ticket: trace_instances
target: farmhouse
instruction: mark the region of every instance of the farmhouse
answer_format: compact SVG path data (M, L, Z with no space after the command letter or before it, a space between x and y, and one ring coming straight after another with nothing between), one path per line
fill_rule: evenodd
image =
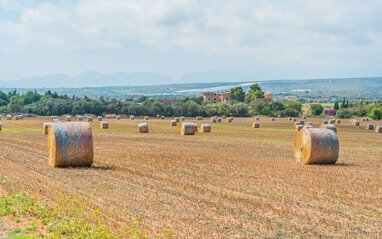
M200 94L204 97L203 98L204 102L213 103L221 102L222 103L227 103L229 99L229 92L218 93L210 92L204 92Z

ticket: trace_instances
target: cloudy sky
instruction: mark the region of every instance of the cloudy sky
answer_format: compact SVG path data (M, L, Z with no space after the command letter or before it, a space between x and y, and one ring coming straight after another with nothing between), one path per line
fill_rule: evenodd
M34 75L43 75L55 73L76 74L86 71L96 71L104 73L123 72L153 72L168 75L177 79L192 72L244 72L251 75L255 80L272 79L336 77L382 76L382 0L317 0L313 1L299 0L213 0L209 1L185 0L0 0L0 80L11 80Z

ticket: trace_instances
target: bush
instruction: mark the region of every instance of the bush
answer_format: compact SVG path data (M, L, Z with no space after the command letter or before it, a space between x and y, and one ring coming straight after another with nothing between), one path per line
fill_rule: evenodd
M347 109L346 108L342 108L338 110L336 114L336 117L339 118L347 118L345 119L351 118L353 114Z
M382 108L380 107L376 107L378 108L374 108L372 109L370 115L369 113L369 117L373 119L374 120L381 120L382 116Z
M323 113L324 107L322 105L318 104L312 104L310 107L310 111L312 115L321 115Z

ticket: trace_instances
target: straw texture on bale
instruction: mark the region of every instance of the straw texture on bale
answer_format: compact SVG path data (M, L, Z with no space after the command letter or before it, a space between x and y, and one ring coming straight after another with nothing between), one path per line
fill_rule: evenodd
M195 134L197 131L197 125L194 123L184 122L183 124L182 122L181 131L181 135L195 135Z
M209 124L201 124L200 127L200 132L203 133L207 133L211 132L211 125Z
M148 123L142 123L138 124L138 132L141 133L147 133L149 132L149 128Z
M254 122L252 126L254 128L260 128L260 123L258 122Z
M376 128L375 132L378 133L382 133L382 126L376 126Z
M331 124L323 124L319 126L321 127L319 128L331 130L337 134L337 129L335 125Z
M366 129L369 130L373 130L374 129L374 125L372 124L367 124Z
M65 123L59 123L51 124L48 130L48 141L49 161L49 165L53 167L90 167L93 162L93 140L92 131L89 123L85 122L69 122Z
M175 120L171 120L171 126L177 126L177 121Z
M101 124L100 128L103 129L108 129L109 127L109 123L105 121L102 121Z
M312 128L310 129L303 129L296 133L294 145L294 157L298 163L307 164L335 164L338 158L339 150L339 142L336 134L332 130Z

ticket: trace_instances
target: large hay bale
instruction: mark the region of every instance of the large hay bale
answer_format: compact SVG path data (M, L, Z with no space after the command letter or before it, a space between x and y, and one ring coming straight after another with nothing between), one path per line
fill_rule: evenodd
M72 121L72 117L70 116L66 116L66 120L67 122L71 122Z
M199 121L203 120L203 117L202 116L198 116L197 115L196 120Z
M138 125L138 132L141 133L148 133L149 131L148 123L141 123L139 124Z
M324 129L313 128L309 129L303 129L296 133L294 147L294 157L298 163L307 164L333 164L337 162L339 151L339 142L336 134L332 130Z
M100 127L102 129L108 129L109 127L109 123L106 121L102 121Z
M64 123L57 123L51 124L48 130L48 141L49 161L49 165L53 167L90 167L93 162L93 140L92 131L89 123L85 122L68 122Z
M195 135L195 134L197 131L197 125L194 123L184 122L183 124L182 122L181 131L181 135Z
M376 128L375 132L378 133L382 133L382 126L376 126Z
M43 127L43 133L44 135L48 135L48 130L51 124L50 122L44 122Z
M369 130L373 130L374 129L374 125L372 124L367 124L366 129Z
M177 126L177 121L175 120L171 120L171 126Z
M252 126L254 128L260 128L260 123L258 122L254 122Z
M321 124L319 128L331 130L337 134L337 129L335 125L331 124Z
M200 130L198 130L202 133L207 133L211 132L211 125L209 124L201 124L200 126Z

